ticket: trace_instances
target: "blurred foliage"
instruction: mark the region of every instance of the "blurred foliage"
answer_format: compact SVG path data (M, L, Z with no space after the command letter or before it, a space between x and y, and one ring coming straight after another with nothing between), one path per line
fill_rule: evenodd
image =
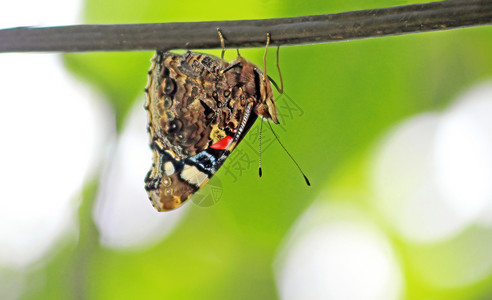
M278 297L272 270L272 262L280 244L296 219L325 187L335 191L339 188L359 189L361 185L360 170L364 158L375 141L394 123L421 111L442 109L457 94L472 83L492 75L491 27L460 30L325 44L287 47L282 48L280 61L287 93L302 109L304 115L284 123L285 131L279 131L282 140L304 168L313 186L307 189L302 178L279 146L275 145L263 153L264 177L259 181L254 166L245 172L237 182L218 171L224 190L221 202L209 209L193 208L173 234L152 248L137 252L121 252L100 247L97 241L97 231L92 223L91 192L87 192L81 212L81 235L77 248L64 250L45 269L47 282L27 297L43 299L50 298L137 299L273 299ZM318 0L309 2L293 1L248 0L233 4L229 1L179 1L145 0L139 1L87 0L84 10L86 23L126 23L222 20L283 17L330 13L415 3L420 1L330 1ZM90 53L65 55L66 66L75 74L103 92L117 113L119 129L135 101L142 101L152 52L134 52L129 53ZM395 241L400 249L409 299L433 297L451 299L469 299L470 295L485 290L486 285L453 289L433 288L410 267L411 255L406 256L410 246ZM263 49L243 49L241 55L260 65ZM274 69L275 52L269 52L270 71ZM232 60L236 51L227 51L226 57ZM89 184L88 191L97 187Z

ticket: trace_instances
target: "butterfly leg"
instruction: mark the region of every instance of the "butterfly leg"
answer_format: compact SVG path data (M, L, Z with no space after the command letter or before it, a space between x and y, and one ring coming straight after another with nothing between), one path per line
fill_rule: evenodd
M222 50L221 54L221 58L222 62L224 60L225 48L225 40L222 33L220 28L217 28L221 44ZM221 75L222 74L236 67L242 65L238 62L225 68L220 71ZM239 51L239 49L236 49L237 51L238 56L240 56Z
M225 49L225 44L223 35L220 28L217 28L217 30L219 37L221 45L222 50L221 54L221 58L222 60L224 59Z
M279 76L280 84L280 89L275 85L279 93L282 94L283 92L284 87L283 85L283 81L279 65L279 52L280 46L277 46L277 59L276 64Z

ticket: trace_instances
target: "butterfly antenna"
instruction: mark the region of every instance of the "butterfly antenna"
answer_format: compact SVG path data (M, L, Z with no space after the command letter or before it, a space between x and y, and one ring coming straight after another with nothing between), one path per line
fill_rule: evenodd
M311 185L307 177L299 165L296 161L281 142L277 135L273 129L270 123L268 121L268 124L272 132L279 143L284 150L289 156L295 164L303 176L307 185L309 186Z
M259 137L259 176L261 179L262 175L261 158L261 138L262 132L263 118L261 118L260 132Z

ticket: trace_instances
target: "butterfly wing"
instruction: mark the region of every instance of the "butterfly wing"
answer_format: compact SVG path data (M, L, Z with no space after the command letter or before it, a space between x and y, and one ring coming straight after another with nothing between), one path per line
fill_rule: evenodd
M228 64L213 56L188 52L184 56L165 52L158 52L153 59L153 64L149 73L146 108L149 116L148 130L151 137L150 145L154 155L152 167L146 177L146 189L153 206L159 211L167 211L179 207L213 176L244 136L257 118L251 103L246 102L242 90L224 76L220 71Z

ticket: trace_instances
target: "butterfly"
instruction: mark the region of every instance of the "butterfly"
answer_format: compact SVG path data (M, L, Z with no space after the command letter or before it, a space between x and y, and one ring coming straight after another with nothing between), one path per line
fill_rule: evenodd
M235 60L229 63L223 59L225 49L223 36L219 28L218 32L222 47L222 54L221 58L206 54L197 53L188 51L182 55L158 50L153 58L146 90L147 99L145 108L148 113L148 130L150 137L150 146L153 152L153 161L152 166L145 179L145 188L154 207L159 211L168 211L179 207L199 189L207 183L241 141L259 116L274 123L279 123L276 105L270 79L266 72L265 59L271 35L267 33L264 61L264 71L239 55Z

